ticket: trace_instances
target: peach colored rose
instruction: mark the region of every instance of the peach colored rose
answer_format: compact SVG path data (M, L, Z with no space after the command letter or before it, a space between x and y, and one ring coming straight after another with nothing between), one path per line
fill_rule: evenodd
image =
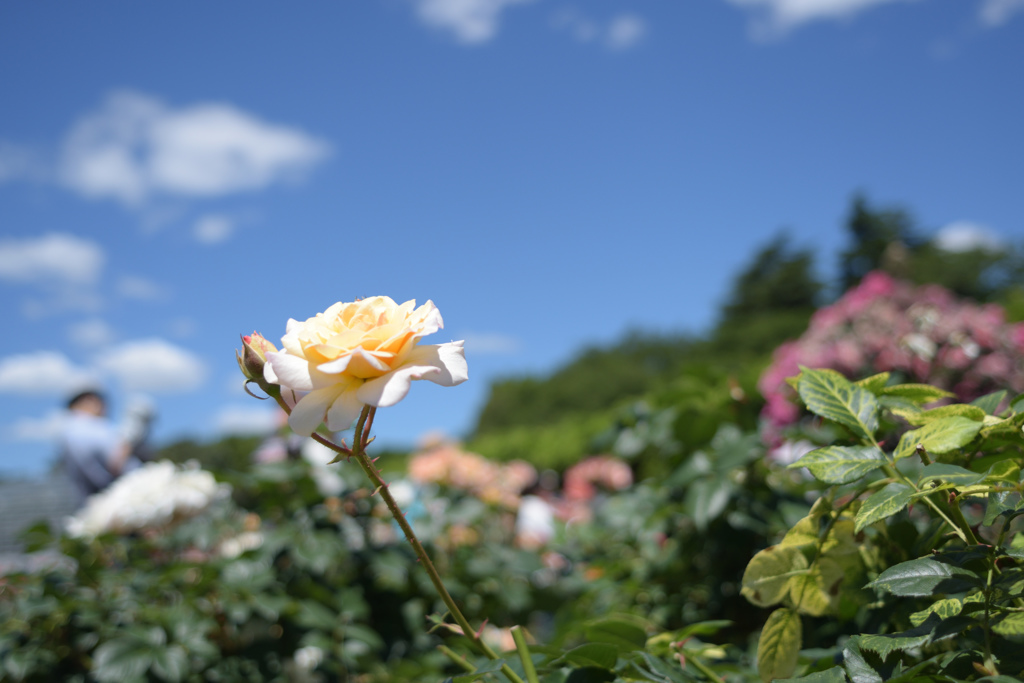
M462 340L436 345L417 345L420 339L444 327L441 314L430 300L417 309L414 299L399 305L388 297L380 296L349 303L338 303L304 322L289 320L280 352L268 352L263 374L267 381L295 392L296 402L288 422L296 433L309 436L323 422L331 432L347 428L366 405L386 407L396 404L408 393L412 380L426 379L443 386L455 386L468 378Z

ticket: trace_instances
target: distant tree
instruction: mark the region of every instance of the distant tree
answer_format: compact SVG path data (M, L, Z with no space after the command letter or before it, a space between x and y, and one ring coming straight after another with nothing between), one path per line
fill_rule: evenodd
M882 270L897 278L920 284L939 284L960 296L986 302L990 301L1013 302L1024 272L1024 257L1019 250L1011 247L995 248L986 245L956 251L941 247L937 240L923 236L908 211L898 208L873 208L862 195L854 197L846 227L851 243L840 255L840 294L859 283L862 277L873 270Z
M681 336L630 333L618 344L602 348L593 347L583 351L577 358L545 378L529 377L509 378L492 383L488 399L478 418L474 436L518 426L552 424L569 414L578 414L607 409L627 398L638 396L673 377L692 352L694 340Z
M873 209L863 195L856 195L853 201L846 226L851 243L840 255L841 293L858 284L863 276L875 269L893 270L902 268L908 250L914 250L922 241L915 235L913 219L909 213L899 208ZM891 273L900 277L898 272Z
M712 338L723 350L760 353L769 351L778 344L801 333L819 301L823 287L814 273L814 259L812 251L793 249L787 236L784 232L754 254L748 266L736 276Z

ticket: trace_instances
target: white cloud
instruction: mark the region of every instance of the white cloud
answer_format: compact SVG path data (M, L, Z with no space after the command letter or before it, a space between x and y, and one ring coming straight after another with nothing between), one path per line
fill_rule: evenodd
M39 351L26 354L10 356L0 360L0 392L31 395L60 396L95 384L97 380L96 374L90 370L76 366L64 355L58 352L46 351Z
M208 369L199 357L187 350L160 339L148 339L123 343L103 353L96 362L99 368L116 376L126 391L143 391L155 393L171 393L186 392L199 388L205 381Z
M574 9L566 9L556 14L552 21L553 28L566 30L577 42L588 43L598 40L606 48L619 51L631 48L640 43L647 34L647 22L641 17L634 14L621 14L614 17L605 24L591 18Z
M474 355L478 354L499 355L515 354L521 350L521 343L519 339L506 335L495 333L479 333L469 332L463 335L467 353Z
M188 338L194 336L198 328L197 322L193 319L185 317L179 317L168 322L168 333L177 338Z
M508 7L519 4L524 4L533 0L415 0L419 17L427 25L452 32L459 41L466 44L479 44L491 40L497 33L501 13Z
M1024 0L985 0L982 5L979 14L980 21L985 25L991 27L999 26L1004 24L1015 14L1024 12Z
M647 32L646 22L639 16L627 14L614 17L609 24L605 41L606 46L614 50L625 50L637 45L645 36Z
M59 177L70 188L88 198L114 198L128 205L140 205L155 195L175 195L185 197L207 197L260 189L275 183L298 178L330 153L330 145L295 128L268 123L227 103L202 103L174 110L153 97L123 91L109 97L100 110L78 121L67 136L59 166Z
M964 252L979 249L989 251L1000 251L1005 248L1005 243L1001 236L986 226L968 221L958 221L949 224L939 230L934 239L935 246L949 252Z
M228 240L235 230L235 221L231 217L221 214L209 214L199 218L193 226L193 235L198 242L208 245L218 244Z
M259 435L268 434L276 430L280 423L281 411L276 408L256 406L252 407L228 406L218 412L215 418L215 427L219 433L224 434Z
M28 319L38 319L71 312L88 313L96 313L102 309L104 304L102 299L92 288L81 288L68 285L59 288L48 296L43 298L29 298L23 303L22 312Z
M896 2L910 2L915 0L726 0L730 3L750 10L755 17L752 29L755 35L762 38L777 37L796 27L813 21L845 19L873 7Z
M17 441L34 441L53 442L58 438L62 431L67 414L65 411L59 411L55 410L40 418L25 417L16 421L7 428L6 432L9 439Z
M105 322L97 317L73 324L69 328L69 338L77 346L88 347L92 348L105 346L111 343L116 336L114 330Z
M168 294L165 288L143 277L130 275L120 277L116 286L116 290L119 296L126 299L131 299L145 301L153 301L167 298Z
M55 233L36 238L0 240L0 279L17 282L52 284L56 283L81 285L96 283L105 263L105 254L99 246L93 242L70 235Z
M578 41L583 43L590 42L597 38L602 31L596 21L592 20L573 9L566 9L555 15L552 21L552 25L556 28L564 28L569 31L572 37Z

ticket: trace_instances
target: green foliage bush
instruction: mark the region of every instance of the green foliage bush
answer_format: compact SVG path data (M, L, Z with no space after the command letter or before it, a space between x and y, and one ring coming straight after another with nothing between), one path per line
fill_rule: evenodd
M826 487L810 512L775 544L753 556L743 578L743 594L759 607L779 606L769 617L759 640L759 669L765 681L802 672L804 681L965 680L1011 680L1024 674L1024 660L1018 643L1024 635L1020 611L1024 605L1024 540L1014 522L1023 513L1021 465L1024 454L1024 396L1007 402L1005 390L970 403L927 408L950 393L925 385L889 385L887 372L852 384L836 371L804 369L794 383L807 410L838 427L837 439L805 455L790 467L805 468ZM832 646L840 656L840 665L804 651L803 621L820 616L848 624L853 635Z

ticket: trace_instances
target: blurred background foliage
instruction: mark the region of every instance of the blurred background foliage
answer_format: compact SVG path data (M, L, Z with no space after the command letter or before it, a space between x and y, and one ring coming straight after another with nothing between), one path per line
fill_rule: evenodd
M735 278L715 326L704 335L630 332L619 342L608 347L584 349L578 356L546 376L509 377L494 383L467 443L472 450L500 460L524 458L540 466L562 469L576 461L580 454L606 450L608 442L599 438L610 422L629 428L638 418L632 406L642 400L646 410L674 409L679 456L709 442L721 422L732 422L747 428L755 427L762 400L756 389L757 379L771 360L771 352L783 342L801 335L816 309L835 300L870 272L881 271L916 284L936 283L960 296L1004 306L1007 322L1024 321L1024 253L1019 244L997 249L978 246L956 252L938 247L905 209L872 206L865 197L856 196L846 218L847 247L839 256L839 281L829 287L819 273L814 254L791 244L784 232L757 250Z
M714 328L703 335L632 332L611 346L590 348L545 376L511 377L494 383L464 448L494 462L523 461L560 476L590 454L613 454L627 463L637 484L617 491L598 487L580 515L556 526L555 535L540 548L517 542L515 508L444 481L414 487L405 509L471 623L487 621L498 649L508 650L507 627L522 623L539 642L566 649L585 642L592 619L610 614L632 614L651 634L713 621L698 631L726 647L714 655L717 669L735 680L758 679L750 665L753 643L767 614L740 596L741 580L749 559L808 514L810 482L772 456L758 431L765 402L756 385L779 345L803 334L816 310L834 301L873 270L916 283L936 283L959 295L1005 306L1007 321L1024 320L1024 256L1018 246L950 251L930 242L905 210L874 207L858 196L848 213L848 248L839 256L840 278L833 286L823 281L813 255L781 234L755 252L736 277ZM73 561L0 578L0 681L269 680L433 680L460 672L435 647L454 638L433 626L428 615L444 612L425 575L379 504L362 486L361 473L343 463L330 470L301 458L258 464L253 458L259 439L233 436L211 444L182 441L164 446L159 456L180 463L194 459L232 489L231 497L166 533L109 534L94 540L72 539L37 526L27 535L32 550L54 545ZM693 680L667 650L645 655L650 680ZM860 627L824 621L806 636L805 646L831 658L836 636ZM389 480L407 478L408 453L376 453ZM828 428L807 422L792 426L788 438L828 444ZM609 680L581 676L551 680Z

